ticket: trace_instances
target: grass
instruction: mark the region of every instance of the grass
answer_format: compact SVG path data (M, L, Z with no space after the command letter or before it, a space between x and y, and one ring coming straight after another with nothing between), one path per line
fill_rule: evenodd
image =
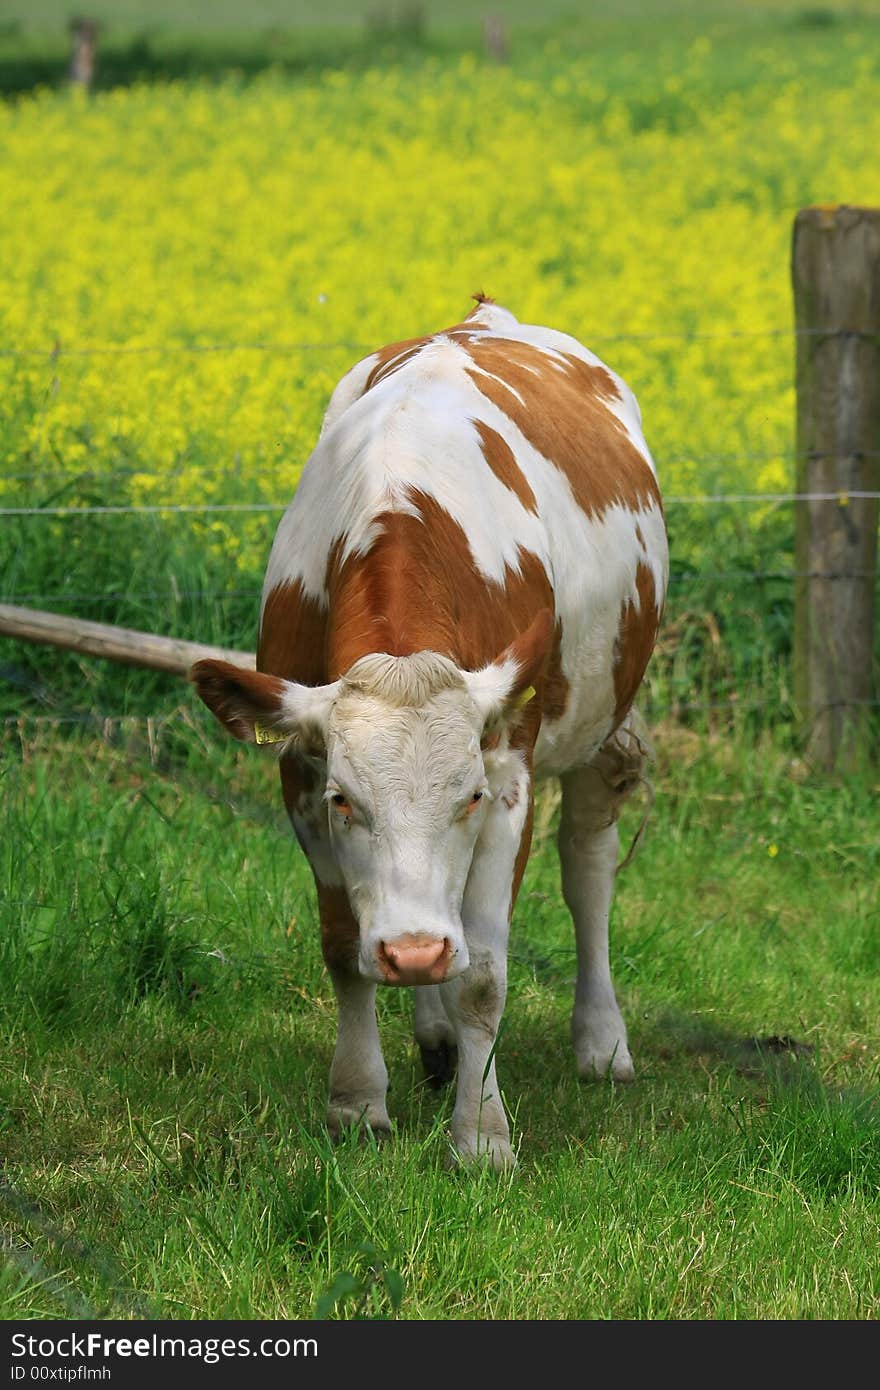
M510 1318L870 1318L880 1314L880 1281L873 1256L880 1213L880 1121L877 1062L880 1034L877 789L869 777L833 787L805 781L803 767L770 741L755 749L670 728L659 733L658 802L646 844L620 882L613 926L613 963L639 1074L633 1088L579 1085L566 1035L574 963L570 928L560 907L552 788L542 795L535 847L514 922L510 994L498 1063L521 1160L514 1178L447 1171L449 1096L427 1091L420 1077L406 992L382 991L379 1004L396 1132L391 1142L328 1144L322 1120L336 1010L320 961L313 898L304 861L282 828L270 766L225 744L196 717L147 745L66 740L49 730L9 739L5 748L0 1083L7 1261L0 1305L8 1317L96 1316Z

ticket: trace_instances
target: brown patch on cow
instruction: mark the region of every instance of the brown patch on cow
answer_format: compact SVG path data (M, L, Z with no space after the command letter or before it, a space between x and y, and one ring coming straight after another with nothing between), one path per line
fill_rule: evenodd
M537 503L533 492L517 463L512 450L500 434L480 420L475 420L474 424L480 437L482 452L486 462L494 474L504 486L515 494L525 509L537 515Z
M638 543L646 554L647 552L647 547L640 525L636 522L635 531L635 536Z
M400 341L381 348L373 355L377 359L367 378L363 395L380 381L391 375L408 361L418 354L427 343L431 341L429 335Z
M457 324L436 334L405 340L384 346L373 354L376 360L367 377L362 394L365 394L375 386L393 375L411 360L419 355L426 346L445 337L463 338L470 342L473 331L487 326L469 318L463 323ZM479 313L479 307L472 312Z
M476 323L471 325L455 326L444 331L443 337L449 340L463 344L467 344L476 340L481 332L485 330L487 325Z
M287 754L280 761L279 768L285 807L292 822L295 814L301 818L311 836L316 839L326 830L326 811L321 801L316 801L315 793L318 789L320 779L314 765L307 760L294 754Z
M494 305L496 302L494 298L481 291L476 291L471 297L476 303L478 307L470 311L468 318L478 314L480 306L484 304Z
M553 627L553 617L550 608L542 608L525 632L521 633L500 655L498 660L502 662L510 658L516 662L517 673L510 690L510 698L517 697L539 681L543 676L549 655L551 631Z
M320 780L316 769L313 763L295 755L288 755L281 764L283 790L285 805L290 815L294 809L302 810L302 800L315 792Z
M474 341L482 334L491 331L489 324L479 319L479 306L462 321L441 330L435 335L432 341L451 338L456 340L467 341Z
M543 688L543 713L545 720L552 721L560 718L567 708L570 691L570 684L562 669L562 624L560 619L556 624L553 641L546 669Z
M604 400L623 400L617 383L607 368L601 365L588 363L576 355L569 353L561 353L567 364L568 373L580 387L586 395L594 395ZM622 429L624 428L616 418L612 417Z
M313 871L319 907L322 952L326 964L331 973L346 975L358 975L359 928L344 888L324 884ZM283 796L286 809L292 822L295 813L308 823L311 831L318 832L323 828L310 815L309 803L313 801L319 780L316 770L306 760L293 756L286 756L281 760L280 769Z
M554 602L550 581L537 555L519 549L520 572L508 567L502 584L490 581L477 567L464 530L430 495L412 489L408 496L420 513L384 512L375 519L382 531L366 555L352 555L340 563L338 546L330 560L327 578L331 616L328 623L326 681L345 673L358 658L375 650L402 657L428 648L447 656L464 670L475 670L495 660L501 652L530 630L542 608L553 614ZM517 728L535 736L540 723L544 678L542 673L535 682L537 695L525 708ZM541 631L535 631L535 644L544 639Z
M531 345L507 339L485 338L475 339L465 347L475 366L466 370L479 391L514 422L532 446L566 475L578 506L589 516L599 516L615 503L633 510L660 505L660 492L651 469L605 402L620 398L618 387L606 369L588 364L571 354L553 356Z
M280 585L269 594L264 609L258 648L258 667L276 676L314 686L335 680L364 655L379 650L399 656L430 648L449 656L464 669L479 669L530 632L542 608L552 615L554 604L550 582L538 557L521 549L519 573L508 567L503 585L490 582L477 568L464 530L431 496L413 490L410 495L421 516L388 511L375 518L381 533L367 554L340 559L344 542L339 538L331 550L325 571L330 610L304 594L299 581ZM558 717L566 705L568 684L561 670L561 626L557 624L545 672L536 680L537 698L530 702L519 726L529 726L532 706L542 709L545 681L551 717ZM516 649L517 661L529 672L544 659L537 649L547 644L543 621L532 633L530 650Z
M259 670L310 686L320 685L325 682L326 661L325 656L327 618L325 607L304 593L299 579L276 586L268 595L263 611L258 642L257 665Z
M331 974L349 976L358 976L359 927L351 908L345 888L326 886L316 879L320 918L322 955Z
M283 682L273 676L245 669L222 660L206 659L195 663L190 672L190 678L196 686L199 695L215 716L237 739L250 740L254 737L253 722L261 718L270 719L280 711Z
M281 678L310 686L326 684L326 638L327 616L323 606L304 593L300 581L280 584L268 595L261 620L257 658L258 668ZM317 786L317 774L309 761L293 756L285 756L280 761L279 767L285 806L291 819L295 808L302 815L311 834L317 835L321 829L305 811L303 804Z
M304 795L313 795L319 787L324 785L325 779L320 775L314 763L310 762L304 762L302 768L301 781Z
M638 608L629 598L623 603L619 630L615 648L614 683L616 703L614 723L619 724L629 711L642 679L655 643L660 617L652 571L640 562L636 572L636 588L639 599Z
M429 344L448 338L465 343L474 342L474 334L489 329L489 325L478 318L483 304L494 304L495 300L483 295L473 295L477 303L463 321L434 334L399 341L382 347L373 354L374 363L367 377L362 396L378 384L394 374L415 357Z

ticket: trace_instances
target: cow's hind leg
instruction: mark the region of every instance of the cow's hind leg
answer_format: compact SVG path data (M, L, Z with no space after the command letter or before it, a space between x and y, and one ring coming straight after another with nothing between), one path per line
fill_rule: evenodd
M457 1055L455 1030L445 1010L438 986L419 986L414 989L415 1021L414 1030L427 1080L433 1088L439 1088L452 1080L455 1074Z
M574 922L577 953L577 980L572 1022L572 1034L579 1074L586 1080L610 1077L618 1081L633 1080L633 1066L628 1046L626 1028L616 1000L610 972L608 948L608 931L619 845L617 820L622 803L641 779L646 747L627 723L605 743L590 765L571 771L561 778L562 808L559 838L563 893Z

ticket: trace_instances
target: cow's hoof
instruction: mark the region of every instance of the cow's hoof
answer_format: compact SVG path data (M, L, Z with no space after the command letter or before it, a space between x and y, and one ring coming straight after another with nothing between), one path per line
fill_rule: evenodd
M630 1083L636 1078L631 1057L625 1044L620 1044L612 1052L600 1051L593 1049L577 1049L577 1068L580 1079L585 1082L594 1082L611 1080L618 1083Z
M428 1084L434 1089L439 1089L453 1080L457 1065L457 1047L453 1044L441 1039L436 1046L420 1045L421 1059Z
M479 1141L453 1141L451 1160L451 1167L471 1167L479 1165L501 1172L514 1170L517 1161L508 1139L498 1136L480 1136Z
M337 1142L353 1129L360 1131L370 1131L375 1138L380 1140L389 1136L391 1132L391 1123L384 1104L365 1102L359 1107L351 1103L337 1104L330 1102L327 1114L327 1125L331 1138Z

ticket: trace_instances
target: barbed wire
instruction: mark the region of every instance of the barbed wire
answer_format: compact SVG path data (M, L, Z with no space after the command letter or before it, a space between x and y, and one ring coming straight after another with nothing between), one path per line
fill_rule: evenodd
M254 514L284 511L291 504L289 499L281 502L229 503L170 503L32 507L0 507L0 517L25 517L64 518L94 515L225 514ZM760 505L806 502L835 502L844 507L851 501L880 499L880 490L839 490L823 492L763 492L757 493L674 495L663 498L664 506L685 505L726 505L737 504Z
M183 343L170 340L161 343L139 344L112 342L103 344L66 346L58 341L50 347L0 348L0 356L12 358L46 358L51 360L63 357L119 355L174 354L178 353L211 354L230 352L318 352L344 350L369 354L379 350L381 346L346 340L324 342L259 340L241 343L218 342L210 343ZM715 341L785 337L798 338L848 339L877 341L880 337L877 332L847 328L830 330L822 328L783 326L752 329L723 329L715 331L657 330L641 333L600 333L584 335L592 342Z

